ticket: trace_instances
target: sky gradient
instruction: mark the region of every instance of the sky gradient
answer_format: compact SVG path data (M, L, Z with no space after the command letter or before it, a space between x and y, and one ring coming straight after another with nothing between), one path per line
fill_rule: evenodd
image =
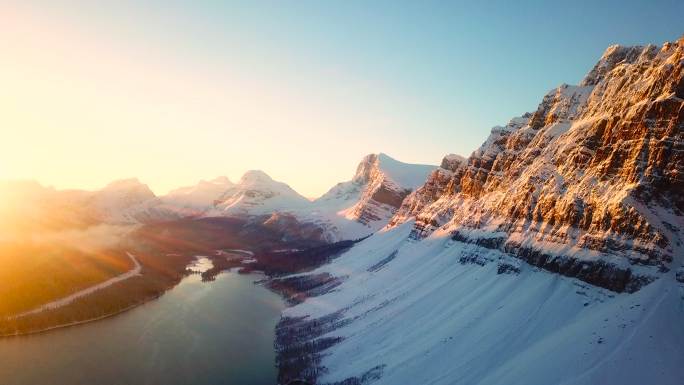
M609 44L661 44L684 34L684 1L574 1L560 5L542 1L496 2L310 1L110 1L3 1L0 7L0 179L31 179L60 188L98 188L117 178L137 177L158 193L224 174L236 181L248 169L261 169L311 198L320 195L337 182L350 179L359 160L367 153L384 152L402 161L437 164L445 153L468 155L483 142L492 126L504 124L511 118L533 110L546 92L562 83L577 84Z

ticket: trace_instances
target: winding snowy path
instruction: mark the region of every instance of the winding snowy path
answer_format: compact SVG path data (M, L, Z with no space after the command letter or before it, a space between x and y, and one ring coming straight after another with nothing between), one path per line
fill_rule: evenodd
M140 274L141 270L141 266L139 262L133 254L127 252L128 257L132 260L134 265L132 269L126 272L93 286L84 289L65 297L42 305L34 309L16 315L11 318L19 318L39 313L48 310L52 310L66 305L77 299L91 294L97 291Z

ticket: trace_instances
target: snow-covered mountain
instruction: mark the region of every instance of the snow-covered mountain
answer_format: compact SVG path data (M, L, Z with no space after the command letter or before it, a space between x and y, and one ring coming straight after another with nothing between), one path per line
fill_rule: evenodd
M224 193L235 186L227 177L223 176L208 181L202 180L197 185L178 188L159 198L166 204L180 208L184 208L190 211L200 210L204 211L208 207L214 205Z
M303 230L310 234L313 228L318 228L321 239L331 241L362 238L385 226L400 206L405 196L423 183L435 166L402 163L384 154L370 154L363 158L351 180L338 184L321 197L313 201L308 200L284 183L276 181L262 171L247 171L237 184L227 183L206 182L192 188L183 188L161 198L166 209L189 205L180 203L178 197L182 197L184 202L191 200L196 203L192 208L203 217L238 217L259 220L265 225L274 228L280 228L287 233L296 233ZM189 214L189 210L179 211L175 211Z
M0 241L5 245L21 245L50 243L87 250L95 244L109 244L133 228L126 225L140 224L137 213L157 204L157 199L147 186L134 179L113 182L101 189L93 191L75 190L58 190L52 187L45 187L34 181L18 182L0 182Z
M275 213L298 210L308 206L312 203L284 183L276 181L262 171L252 170L246 172L238 182L234 183L224 176L207 181L203 180L196 185L178 188L165 195L147 201L125 211L127 215L140 223L145 223L183 218L218 217L230 217L251 218L268 216Z
M251 216L268 215L275 212L296 210L308 206L311 202L284 183L276 181L262 171L252 170L245 173L237 184L223 193L217 200L213 207L204 216Z
M358 166L355 174L351 181L341 183L335 186L331 190L315 201L318 207L326 207L340 213L348 219L360 222L375 230L383 227L401 205L404 198L411 192L424 183L429 173L436 168L435 166L403 163L395 160L384 153L367 155Z
M97 220L103 222L120 224L137 222L135 214L143 208L156 203L156 196L147 185L142 183L137 178L131 178L112 182L100 190L92 192L72 192L77 201L75 204L82 205L83 210Z
M120 209L117 216L130 223L151 223L186 218L217 217L232 217L249 218L266 217L279 212L287 212L302 209L312 203L284 183L276 181L262 171L253 170L245 173L237 183L233 183L225 176L206 181L202 180L196 185L178 188L165 195L158 197L148 195ZM99 194L109 189L105 188Z
M81 227L101 223L115 224L134 223L138 222L134 215L139 211L157 204L157 200L153 192L144 184L135 179L126 179L112 182L103 188L95 191L75 190L57 190L51 187L45 187L35 182L8 182L0 184L0 196L7 200L4 205L12 211L13 223L20 221L31 224L35 227L55 228L76 226Z
M656 384L680 384L684 373L684 216L684 37L659 47L610 47L579 86L562 85L545 96L536 111L511 120L506 126L494 128L484 144L467 159L448 155L423 185L405 199L389 225L326 266L299 276L312 298L285 311L278 330L278 346L281 380L297 377L317 379L316 383L431 384Z
M226 177L220 177L193 185L176 189L158 198L147 186L136 179L128 179L113 182L97 191L71 190L60 191L49 188L44 188L36 183L24 188L6 185L18 193L31 187L30 191L41 191L40 204L29 198L36 194L24 194L22 210L31 210L41 213L52 211L74 211L73 217L85 223L140 224L174 220L182 218L219 217L237 217L261 222L265 225L291 233L304 231L308 234L319 233L321 240L333 241L365 237L384 226L400 206L405 196L423 183L434 166L409 164L400 162L384 154L372 154L364 157L351 181L338 184L327 193L314 201L305 198L283 182L276 181L262 171L252 170L245 173L237 183L233 183Z
M431 165L413 164L400 162L383 153L366 155L359 164L351 180L339 183L318 199L314 200L312 205L304 210L299 210L295 214L300 221L317 223L326 230L330 240L354 239L362 238L384 227L400 206L404 198L411 192L424 183L430 172L437 168Z

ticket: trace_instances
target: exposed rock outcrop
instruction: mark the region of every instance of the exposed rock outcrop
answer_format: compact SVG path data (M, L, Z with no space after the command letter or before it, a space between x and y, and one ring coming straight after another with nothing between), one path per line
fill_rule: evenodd
M445 159L440 169L432 173L425 185L409 196L390 223L392 227L415 217L414 238L426 237L435 230L451 232L461 241L488 245L510 253L541 267L618 291L635 291L657 271L666 271L673 258L673 243L679 242L684 206L684 120L684 39L661 46L630 47L610 46L579 86L562 85L545 96L536 111L511 120L505 127L494 127L485 143L464 162Z

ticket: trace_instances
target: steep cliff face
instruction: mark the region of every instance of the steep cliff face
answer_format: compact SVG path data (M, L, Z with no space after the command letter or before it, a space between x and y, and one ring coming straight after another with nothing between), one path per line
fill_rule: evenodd
M392 227L415 217L413 237L424 238L436 230L450 233L455 239L505 251L541 267L618 291L635 291L660 271L668 269L680 240L684 200L684 39L658 47L610 47L579 86L562 85L545 96L536 111L511 120L506 126L494 128L485 143L464 162L443 162L442 168L432 173L426 184L408 197L390 223Z

